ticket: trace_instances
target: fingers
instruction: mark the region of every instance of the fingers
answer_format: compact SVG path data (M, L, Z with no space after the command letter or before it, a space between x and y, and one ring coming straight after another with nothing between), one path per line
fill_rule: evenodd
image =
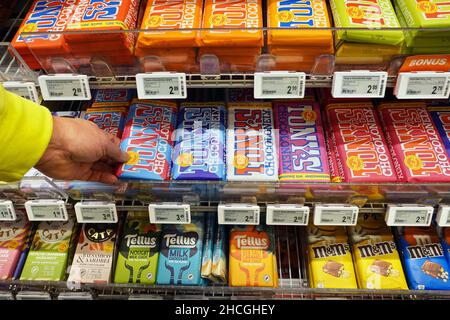
M106 162L100 161L98 161L92 165L92 170L97 171L109 173L113 173L114 172L114 168L113 163L111 164Z
M127 153L122 151L119 146L120 142L118 138L111 135L109 135L105 147L105 156L111 159L116 162L122 163L128 161L129 157Z

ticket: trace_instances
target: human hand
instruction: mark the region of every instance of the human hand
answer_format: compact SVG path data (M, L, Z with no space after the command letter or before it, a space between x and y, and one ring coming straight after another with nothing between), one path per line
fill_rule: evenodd
M116 163L127 162L129 157L127 153L121 151L119 147L120 142L118 138L101 130L93 123L87 120L58 117L53 117L53 132L49 145L41 158L34 167L47 176L58 179L71 180L80 180L95 181L112 184L117 183L118 180L114 173Z

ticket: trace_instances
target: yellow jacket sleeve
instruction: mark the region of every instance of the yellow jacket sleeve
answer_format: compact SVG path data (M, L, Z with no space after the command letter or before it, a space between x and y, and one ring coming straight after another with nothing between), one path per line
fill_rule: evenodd
M6 91L0 83L0 181L10 182L20 180L25 173L36 164L43 154L49 144L53 129L53 122L51 114L48 109L7 91Z

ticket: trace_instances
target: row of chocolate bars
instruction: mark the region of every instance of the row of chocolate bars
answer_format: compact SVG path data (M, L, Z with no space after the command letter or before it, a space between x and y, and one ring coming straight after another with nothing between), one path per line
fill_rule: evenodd
M331 98L320 106L311 95L302 100L277 100L270 102L221 102L201 103L191 102L178 104L168 101L132 100L133 92L125 90L100 90L96 93L94 102L84 116L104 130L121 138L121 148L130 154L130 161L118 167L117 174L121 179L155 180L213 180L244 181L287 181L299 183L330 182L374 182L383 183L406 182L450 182L450 106L428 106L423 102L404 102L382 103L375 107L371 101L344 102Z
M191 224L162 226L149 223L147 212L129 212L125 220L116 225L102 224L83 224L80 231L72 218L66 222L42 222L33 228L22 213L16 222L4 222L0 224L0 280L17 279L31 281L68 281L68 285L119 283L134 283L166 285L195 285L226 284L230 286L261 287L272 287L283 286L283 278L302 280L302 272L295 273L296 269L305 268L312 288L427 290L450 290L449 274L450 250L450 229L408 227L393 229L386 226L382 214L361 214L355 227L330 227L310 225L306 228L288 227L282 231L290 237L295 229L306 231L306 240L303 232L296 234L297 239L291 239L291 244L299 242L307 245L292 249L289 241L275 240L275 230L269 226L256 226L228 227L217 224L216 215L192 216ZM292 257L290 251L302 255L307 252L307 259Z
M139 13L141 0L35 0L12 42L12 44L32 69L50 69L48 58L67 58L73 65L88 64L90 56L98 56L115 65L134 64L134 55L139 57L158 56L166 70L185 71L196 67L197 55L214 54L220 59L221 63L237 67L238 71L255 70L255 57L261 54L265 40L263 30L263 8L261 0L148 0L144 12ZM334 53L346 63L383 63L400 54L448 53L450 45L449 37L450 17L450 1L436 0L393 0L394 7L390 0L333 0L295 1L267 0L267 27L271 28L267 32L268 53L275 55L277 68L301 70L310 69L317 56ZM331 8L334 26L344 28L333 33L329 28L333 26L329 12ZM133 30L138 26L147 32L136 32L120 33L120 31ZM418 29L414 30L398 30L402 27ZM443 28L443 30L426 30L426 28ZM26 32L34 32L37 34L22 34ZM110 30L117 33L103 33ZM336 40L336 53L334 44L334 36ZM142 0L142 12L145 4ZM148 61L150 65L156 62Z

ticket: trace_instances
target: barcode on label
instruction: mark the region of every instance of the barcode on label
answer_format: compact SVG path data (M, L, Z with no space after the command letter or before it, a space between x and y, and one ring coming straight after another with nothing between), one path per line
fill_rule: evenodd
M63 93L61 92L49 92L50 96L56 97L63 96Z
M380 97L383 93L383 89L385 84L385 80L384 77L381 77L382 80L381 81L379 91L379 92Z
M408 89L407 92L408 95L416 95L421 93L422 92L418 90L414 90Z
M357 92L357 90L355 89L349 89L343 88L342 91L343 94L353 94Z
M265 90L264 88L263 93L264 94L268 95L271 94L275 94L276 92L276 90Z
M158 94L158 91L145 90L145 94L148 95L154 95Z

